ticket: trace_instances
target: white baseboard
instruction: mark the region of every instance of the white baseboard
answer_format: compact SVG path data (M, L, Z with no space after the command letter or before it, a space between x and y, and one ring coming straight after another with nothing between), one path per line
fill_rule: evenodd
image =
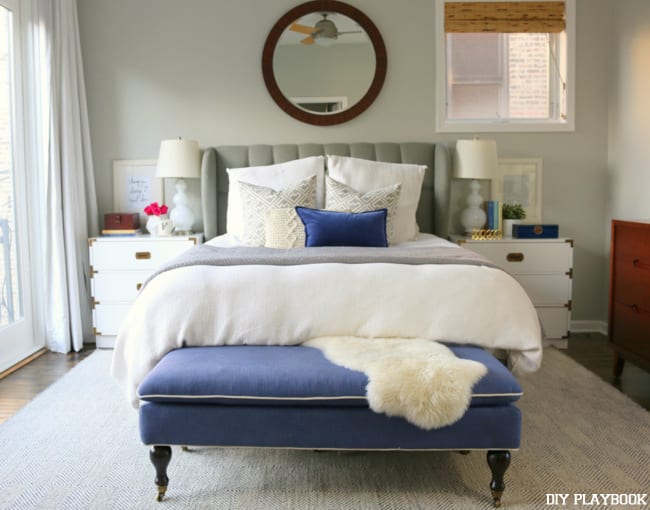
M573 333L599 333L606 336L608 333L608 326L606 321L586 320L572 320L570 324L570 331Z
M559 349L567 349L568 347L568 342L569 340L565 338L563 339L552 339L544 338L543 341L543 347L547 347L551 346L555 347Z

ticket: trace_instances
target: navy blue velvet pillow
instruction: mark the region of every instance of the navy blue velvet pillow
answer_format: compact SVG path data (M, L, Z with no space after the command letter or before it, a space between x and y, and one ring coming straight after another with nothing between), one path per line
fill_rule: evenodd
M302 207L295 207L296 212L305 226L306 238L305 247L328 246L388 247L386 230L387 208L367 212L353 213L314 209Z

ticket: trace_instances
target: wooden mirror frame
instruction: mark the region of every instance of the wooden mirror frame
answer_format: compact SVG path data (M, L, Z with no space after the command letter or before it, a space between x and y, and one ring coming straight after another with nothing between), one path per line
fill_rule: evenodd
M336 0L314 0L302 4L290 10L275 23L267 38L263 49L262 60L262 70L265 83L270 94L278 106L290 116L308 124L321 126L338 124L349 121L362 113L374 102L382 87L385 79L387 66L387 55L383 38L375 25L364 13L352 6ZM279 39L285 30L298 19L313 12L335 12L347 16L359 24L365 31L372 43L375 55L375 73L369 89L359 101L349 108L340 112L326 115L320 115L303 110L290 101L282 92L275 78L273 67L273 57Z

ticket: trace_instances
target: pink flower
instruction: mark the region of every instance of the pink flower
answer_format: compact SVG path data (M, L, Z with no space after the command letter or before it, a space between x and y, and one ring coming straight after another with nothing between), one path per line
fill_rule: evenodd
M159 216L167 213L168 207L164 204L159 205L157 202L153 202L143 209L145 213L150 216Z

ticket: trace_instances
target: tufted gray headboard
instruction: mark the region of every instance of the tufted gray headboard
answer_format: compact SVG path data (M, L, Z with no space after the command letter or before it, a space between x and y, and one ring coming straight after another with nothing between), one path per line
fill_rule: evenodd
M421 231L435 234L444 238L448 236L449 222L450 165L448 150L445 144L413 142L415 143L357 143L307 144L222 146L206 149L202 157L201 182L201 193L205 240L226 232L227 193L229 184L226 168L267 165L306 157L331 154L354 157L371 160L396 163L407 163L427 165L420 202L417 212L417 220Z

